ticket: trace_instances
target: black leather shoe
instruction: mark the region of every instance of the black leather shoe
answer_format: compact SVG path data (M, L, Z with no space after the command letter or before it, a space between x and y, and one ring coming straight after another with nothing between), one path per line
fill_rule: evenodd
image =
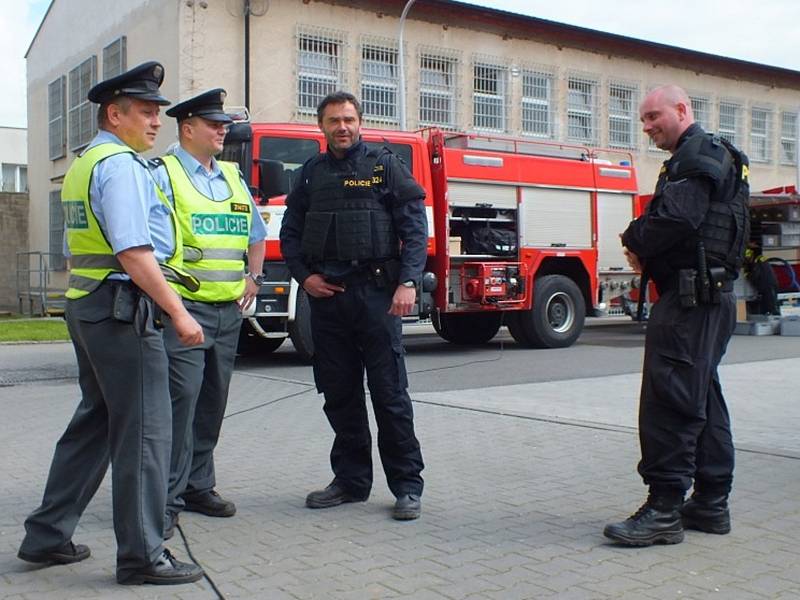
M196 512L214 517L230 517L236 514L236 507L234 503L221 497L215 490L195 495L186 495L182 496L185 503L185 511Z
M179 521L179 514L177 513L168 512L165 517L165 524L163 536L163 540L170 540L174 535L175 529Z
M717 494L713 495L698 493L694 493L690 499L680 508L683 527L708 533L723 535L728 534L731 530L730 514L727 500L728 494Z
M200 580L205 573L198 565L177 561L169 550L165 549L154 563L145 568L125 573L117 573L117 583L124 585L139 585L147 583L158 585L168 585L190 583Z
M408 494L398 497L394 506L392 516L396 520L413 520L419 518L421 513L421 501L419 496L414 494Z
M25 561L33 563L43 563L66 564L76 563L84 560L89 557L91 553L88 546L80 544L74 544L70 541L60 547L49 551L34 552L18 551L18 557Z
M607 525L604 530L605 537L627 546L649 546L657 543L666 544L676 544L682 542L684 538L684 533L681 521L681 515L679 511L680 503L671 501L666 502L657 498L649 498L647 502L633 515L623 522Z
M313 509L326 508L337 506L345 503L358 502L364 502L367 498L353 496L334 482L333 482L323 490L312 491L306 498L306 506Z

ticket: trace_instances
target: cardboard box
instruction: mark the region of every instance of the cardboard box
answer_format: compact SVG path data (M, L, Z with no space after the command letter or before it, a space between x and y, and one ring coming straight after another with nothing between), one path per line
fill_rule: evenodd
M462 242L461 237L451 236L449 239L449 255L462 255Z

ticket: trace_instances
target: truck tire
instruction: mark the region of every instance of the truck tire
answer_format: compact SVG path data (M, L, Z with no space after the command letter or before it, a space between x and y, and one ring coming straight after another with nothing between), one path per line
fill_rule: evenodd
M546 275L535 280L532 309L528 311L521 311L509 313L507 320L509 330L513 338L522 346L538 348L558 348L570 346L577 340L583 329L585 318L585 302L581 291L572 279L562 275Z
M314 352L314 345L311 330L310 306L307 294L304 290L300 289L297 295L296 304L295 319L287 325L290 338L297 352L303 361L307 362L311 362Z
M273 352L281 346L285 338L265 338L257 334L247 319L243 319L238 342L237 353L242 355L251 354L260 354L258 353L268 354Z
M485 344L495 336L500 328L502 313L498 312L485 313L441 313L432 315L432 322L437 333L444 339L449 342L460 345L476 345Z

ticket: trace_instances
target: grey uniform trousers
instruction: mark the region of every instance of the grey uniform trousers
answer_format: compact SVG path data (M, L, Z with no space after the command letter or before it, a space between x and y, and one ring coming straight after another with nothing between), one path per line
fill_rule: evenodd
M25 521L26 534L20 549L30 553L52 550L71 540L78 521L103 479L110 461L112 468L113 523L117 541L117 572L122 573L149 565L161 554L171 435L171 419L167 364L161 331L154 328L152 300L139 295L131 284L105 282L98 290L80 299L67 301L66 320L77 358L82 399L55 449L42 503ZM114 292L121 284L134 292L135 312L130 323L115 320L111 314Z
M211 491L216 484L213 453L218 441L227 403L228 392L233 370L241 323L241 313L235 301L215 304L183 300L186 308L202 327L205 339L202 345L188 347L181 345L170 322L166 323L164 341L169 359L169 373L173 418L173 439L167 507L168 512L179 513L185 505L181 495L190 495Z

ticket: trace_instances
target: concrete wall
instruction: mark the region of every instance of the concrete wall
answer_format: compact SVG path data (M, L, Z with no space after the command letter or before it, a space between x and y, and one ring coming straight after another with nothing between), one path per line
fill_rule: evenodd
M6 163L24 165L28 163L27 152L27 130L24 128L8 127L0 126L0 163Z
M28 217L29 199L28 194L16 193L0 193L0 310L10 310L14 311L18 310L16 284L16 253L27 251L28 247Z

